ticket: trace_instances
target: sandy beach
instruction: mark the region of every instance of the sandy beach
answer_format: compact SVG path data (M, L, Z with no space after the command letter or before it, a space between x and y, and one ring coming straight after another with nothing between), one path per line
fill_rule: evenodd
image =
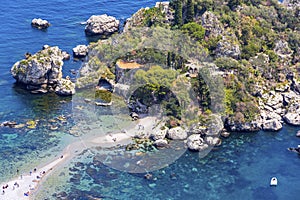
M29 170L27 173L19 172L20 176L13 179L5 183L1 183L0 200L25 200L32 199L37 192L39 188L42 184L47 178L47 176L50 176L52 171L54 171L83 150L87 148L99 146L107 148L119 145L130 144L132 137L142 132L148 134L152 131L155 125L156 119L155 117L146 117L135 122L135 126L129 130L123 131L119 133L109 133L107 134L94 136L90 138L86 138L82 140L72 143L65 148L59 157L44 166ZM4 189L3 187L8 187Z
M32 170L27 173L21 173L20 171L20 176L6 183L2 183L1 185L1 189L0 200L28 200L38 189L38 188L42 182L47 176L51 174L51 172L54 168L62 163L69 157L69 156L68 152L41 168L32 169Z

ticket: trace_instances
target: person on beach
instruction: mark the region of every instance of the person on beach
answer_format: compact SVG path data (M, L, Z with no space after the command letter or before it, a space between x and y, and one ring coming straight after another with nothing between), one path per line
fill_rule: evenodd
M15 181L14 186L19 187L19 184L16 182Z
M2 195L6 194L5 193L5 190L3 190Z
M35 167L33 171L35 174L37 170Z

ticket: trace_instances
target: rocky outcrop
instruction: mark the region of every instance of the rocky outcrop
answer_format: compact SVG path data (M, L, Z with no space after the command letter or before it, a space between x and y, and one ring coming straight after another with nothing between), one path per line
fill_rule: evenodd
M87 56L88 52L88 47L85 45L78 45L72 49L73 51L73 57L76 58L83 58Z
M258 103L258 107L260 112L257 116L256 120L249 122L245 122L243 123L235 121L231 118L229 118L225 121L225 125L227 130L234 131L257 131L261 129L271 131L277 131L281 129L284 122L291 125L300 126L300 96L297 89L297 85L299 84L292 74L288 73L287 75L289 82L277 87L271 91L267 91L267 88L263 87L259 89L254 93L260 93L260 95L257 95Z
M43 93L55 91L57 86L61 85L62 75L62 70L63 62L65 55L61 49L56 46L52 47L45 45L42 50L31 56L27 57L27 59L22 60L15 63L11 69L11 75L15 78L17 83L23 86L28 90L35 91L34 93Z
M238 40L233 40L233 35L232 37L228 37L224 36L221 41L218 42L217 45L215 52L216 56L219 57L231 57L235 59L237 59L239 58L241 53L240 48L238 42Z
M209 146L209 145L205 143L203 138L202 138L200 134L194 134L190 136L189 136L187 140L187 146L190 150L197 151L201 151L206 150Z
M201 21L202 21L202 25L206 30L206 36L211 37L213 37L222 36L224 31L224 27L223 26L220 22L215 14L210 11L206 11L202 16Z
M44 20L40 18L34 18L31 23L32 26L37 28L40 29L45 29L49 27L50 25L50 23L46 20Z
M237 122L231 119L227 119L225 122L225 126L227 130L231 131L246 132L250 132L257 131L261 130L262 126L262 123L260 119L256 119L256 120L250 122L246 122L242 123L243 122Z
M102 36L108 36L118 31L119 29L119 23L121 22L114 17L104 14L102 15L93 15L87 20L85 30L86 35L91 36L99 35Z
M59 80L55 89L55 93L61 96L69 96L75 94L75 83L74 83L67 77L68 78Z
M282 129L282 123L280 122L276 119L269 119L271 120L266 120L263 124L262 126L263 130L270 131L277 131L281 129Z
M129 28L135 27L142 26L142 24L144 19L144 15L145 11L146 11L150 8L142 8L135 13L129 18L126 20L123 30L123 32L126 32L131 29Z
M134 27L144 27L145 25L145 18L146 12L151 8L145 7L147 8L142 8L132 15L130 18L126 19L126 21L124 25L123 32L127 32L129 30ZM169 2L157 2L155 6L155 8L161 9L160 10L156 12L161 12L164 16L163 24L172 24L174 21L174 11L171 7Z
M287 113L284 115L283 119L284 119L286 123L293 125L295 125L299 126L300 124L300 102L294 102L288 109Z
M155 141L154 141L153 145L158 148L165 148L169 147L168 141L164 139L159 139Z
M282 57L289 56L293 53L288 44L288 42L281 40L280 40L276 42L275 46L274 51L278 56Z
M176 128L172 128L168 130L167 134L167 138L174 140L183 140L187 138L187 133L183 128L179 127L174 127Z
M220 138L218 137L216 137L208 136L204 138L204 140L206 143L207 144L210 146L220 146L222 142Z
M157 140L164 139L166 136L169 129L170 128L168 128L164 126L163 127L154 129L154 130L151 135L151 137L150 135L151 139L155 140L155 141Z
M293 52L290 48L287 41L280 40L275 43L274 53L275 52L277 54L280 60L281 65L286 66L288 66L291 61Z

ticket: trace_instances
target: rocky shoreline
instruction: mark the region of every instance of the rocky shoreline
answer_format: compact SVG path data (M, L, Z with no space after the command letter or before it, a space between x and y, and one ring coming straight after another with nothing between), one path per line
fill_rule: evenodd
M282 75L282 79L279 84L272 88L257 83L251 94L257 103L258 110L254 120L244 120L244 115L242 110L240 116L234 113L235 117L225 116L222 117L224 126L220 126L214 134L210 135L208 130L199 128L184 129L179 126L170 129L163 125L151 135L147 138L152 140L154 145L161 148L168 146L168 140L185 140L189 149L199 151L206 149L210 146L217 146L221 144L220 135L228 136L227 131L239 132L256 131L262 130L269 131L279 131L285 123L296 126L300 125L300 85L294 72L289 71ZM75 84L67 77L63 79L62 70L63 62L70 56L57 47L50 47L45 45L42 50L33 55L27 55L25 59L15 63L11 70L11 73L18 83L35 94L40 93L54 92L59 95L64 96L75 95ZM205 34L207 38L212 37L222 37L217 43L214 52L217 58L228 57L234 59L239 59L241 55L240 45L238 45L236 36L227 30L213 12L207 11L199 18L203 27L206 30ZM106 38L119 31L119 20L111 16L103 15L93 15L86 22L85 32L87 36L102 36ZM283 64L291 62L292 51L285 40L280 40L275 42L274 53L281 59ZM131 28L143 25L143 17L145 13L149 12L149 8L145 8L140 10L127 20L124 26L124 32L128 32ZM168 2L157 3L155 8L160 10L165 17L161 20L166 24L170 24L174 23L174 12ZM82 58L93 59L93 49L89 46L79 45L73 49L73 58ZM256 59L264 58L267 64L269 61L269 56L265 54L260 54L250 59L250 63L255 63ZM231 72L221 70L217 71L224 76L237 75L235 71ZM99 80L98 85L92 85L101 89L100 81L104 77L98 76L93 78ZM81 72L84 72L85 68L89 61L85 61ZM108 79L114 89L115 86L114 80ZM110 102L98 105L111 106ZM92 55L88 55L90 51Z

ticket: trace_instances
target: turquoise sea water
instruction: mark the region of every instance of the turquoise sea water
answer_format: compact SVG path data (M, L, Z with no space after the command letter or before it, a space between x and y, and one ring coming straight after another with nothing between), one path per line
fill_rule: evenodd
M101 164L97 150L92 154L85 152L55 174L54 178L50 178L40 195L48 199L59 199L56 194L66 192L67 199L91 199L95 197L106 199L249 199L299 199L300 193L299 156L286 150L288 147L300 145L300 139L295 137L297 127L286 126L278 133L268 132L246 133L232 134L230 138L223 140L222 146L215 149L205 157L200 159L197 153L187 152L177 161L162 169L152 172L153 180L144 179L144 174L131 174L115 170ZM117 1L80 1L52 0L46 1L29 0L4 1L0 9L1 13L0 50L0 122L12 120L22 124L32 120L38 120L37 128L32 130L25 128L15 129L0 127L0 183L16 175L16 169L24 172L58 155L61 150L71 141L75 139L67 134L72 125L58 119L62 115L72 119L72 99L59 97L55 95L32 95L25 91L16 87L9 71L12 65L17 61L23 58L24 52L36 53L44 44L55 45L69 52L78 44L87 44L89 40L84 34L84 27L81 22L86 21L91 15L105 13L115 16L119 19L124 20L141 7L153 6L155 2L146 0L136 1L125 0ZM39 17L47 19L53 25L46 31L40 31L30 27L31 18ZM80 68L81 63L70 60L64 63L64 75L71 75L68 70ZM272 176L277 176L279 183L277 187L269 187L269 181ZM49 121L56 119L55 125L59 126L58 131L51 131L48 126Z

